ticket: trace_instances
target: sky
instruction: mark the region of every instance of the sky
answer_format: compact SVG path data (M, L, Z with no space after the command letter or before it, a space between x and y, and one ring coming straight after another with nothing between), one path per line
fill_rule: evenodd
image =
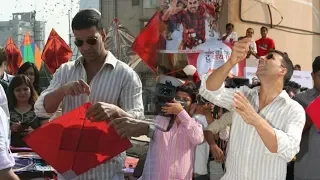
M45 33L47 38L52 28L54 28L61 37L68 43L69 37L69 28L68 11L71 10L73 17L79 9L79 0L0 0L0 21L7 21L12 19L12 13L27 12L36 10L36 20L41 21L46 21L46 28Z

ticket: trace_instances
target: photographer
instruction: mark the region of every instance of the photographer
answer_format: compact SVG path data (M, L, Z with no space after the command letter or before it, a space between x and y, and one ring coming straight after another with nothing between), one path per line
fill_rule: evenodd
M191 180L193 175L193 168L195 148L196 146L204 141L204 138L202 126L192 118L190 117L189 113L191 108L191 104L195 102L197 92L194 84L187 84L177 87L175 99L171 102L166 103L166 105L161 108L162 113L171 117L157 115L153 123L158 127L154 132L153 136L149 134L149 137L152 137L149 148L141 180L149 180L180 179ZM111 123L119 134L122 135L123 129L120 124L122 122L133 118L123 117L111 121ZM167 127L171 118L174 120L172 126L167 133L160 129L163 127ZM145 128L141 128L140 131L148 132L148 126L145 126ZM138 120L134 120L145 124L148 122L142 122Z

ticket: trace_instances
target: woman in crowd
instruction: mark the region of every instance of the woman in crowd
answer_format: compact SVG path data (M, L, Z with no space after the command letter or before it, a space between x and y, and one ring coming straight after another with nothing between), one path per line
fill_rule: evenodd
M11 134L11 145L15 147L25 147L26 145L23 139L24 136L40 126L46 122L36 117L34 110L34 104L36 101L38 96L30 80L27 76L23 75L16 75L12 80L9 86L7 95L9 107L10 114Z
M17 74L19 75L20 74L26 75L30 80L32 84L38 95L41 93L40 85L39 82L40 78L38 69L36 67L33 63L27 62L25 62L18 70Z

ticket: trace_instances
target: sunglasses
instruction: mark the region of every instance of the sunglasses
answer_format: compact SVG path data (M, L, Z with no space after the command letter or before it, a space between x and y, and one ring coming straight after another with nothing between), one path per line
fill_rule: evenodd
M271 53L266 55L266 59L268 60L272 59L273 61L275 59L273 54ZM286 68L281 64L280 66L284 68Z
M97 44L98 38L94 37L90 38L89 38L85 40L86 43L90 45L94 45ZM77 47L81 47L84 43L84 40L75 40L74 43Z

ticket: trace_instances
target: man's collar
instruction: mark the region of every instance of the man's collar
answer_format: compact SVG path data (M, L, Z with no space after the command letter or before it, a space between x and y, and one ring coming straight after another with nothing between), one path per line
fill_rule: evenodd
M101 66L103 67L108 64L113 66L113 68L115 68L118 60L115 58L113 54L109 51L108 51L103 65ZM82 56L80 57L76 60L75 65L77 65L82 64L82 66L84 62L84 58Z
M284 90L282 90L280 94L275 98L278 99L282 99L286 101L290 99L291 99L287 92ZM260 86L258 86L254 88L256 90L257 96L259 96L260 88Z

